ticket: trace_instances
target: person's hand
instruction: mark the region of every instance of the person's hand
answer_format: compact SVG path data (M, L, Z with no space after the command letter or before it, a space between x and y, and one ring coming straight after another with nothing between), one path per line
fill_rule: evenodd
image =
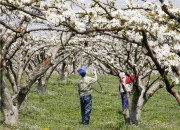
M96 71L94 70L93 69L93 74L96 75Z

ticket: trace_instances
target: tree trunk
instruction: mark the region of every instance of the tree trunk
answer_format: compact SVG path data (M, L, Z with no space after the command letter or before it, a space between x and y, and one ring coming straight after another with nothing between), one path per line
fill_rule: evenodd
M40 78L36 81L38 81L38 92L41 93L45 93L46 91L45 84L46 83L42 82L42 78Z
M77 69L76 65L76 61L77 60L73 61L73 73L76 74L77 74Z
M172 87L166 87L166 89L170 94L174 96L179 105L180 105L180 94L177 89L176 89Z
M180 65L176 65L178 66L171 66L173 72L177 74L179 77L180 79Z
M62 80L66 80L67 78L66 71L66 67L67 65L65 61L64 61L62 65L61 71L61 75L60 79Z
M144 105L144 100L142 95L144 94L141 94L141 96L134 99L133 101L134 101L133 103L129 105L129 108L124 110L123 115L124 115L125 123L129 124L130 125L138 125L138 123L140 119L142 111L142 109Z
M16 125L18 122L18 111L17 104L13 103L10 93L4 80L2 80L1 89L1 95L2 107L1 105L2 109L2 112L4 116L4 120L5 124L10 125Z
M134 92L132 101L130 111L130 123L128 124L133 124L138 125L138 123L140 120L141 115L142 111L142 110L144 106L147 102L152 96L153 94L163 87L164 83L163 81L159 81L155 83L150 87L142 87L144 86L140 83L142 85L140 85L141 90L137 89L137 87L135 87L135 91Z
M135 89L132 100L130 111L130 124L133 124L138 125L138 122L140 118L141 110L140 108L139 110L140 106L138 106L138 102L140 99L139 98L141 97L141 93L139 89L136 89L139 87L135 87Z
M26 108L27 104L27 97L26 95L25 99L21 104L19 108L19 111L24 110L22 109Z

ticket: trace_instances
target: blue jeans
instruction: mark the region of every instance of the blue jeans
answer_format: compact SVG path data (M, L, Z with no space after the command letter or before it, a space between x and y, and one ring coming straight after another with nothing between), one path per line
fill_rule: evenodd
M126 92L123 92L119 94L121 94L122 105L122 109L123 111L128 108L128 104L129 106L127 97Z
M89 124L91 111L92 107L92 96L90 95L86 95L88 96L81 96L80 98L81 112L82 120L82 124Z

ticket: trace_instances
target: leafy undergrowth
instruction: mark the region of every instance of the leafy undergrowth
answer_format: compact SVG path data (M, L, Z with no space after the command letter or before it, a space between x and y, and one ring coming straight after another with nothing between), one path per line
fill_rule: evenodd
M3 124L2 117L0 120L0 129L5 130L179 130L180 126L180 110L178 105L174 98L170 94L166 92L165 88L163 88L152 97L147 103L143 109L141 120L138 126L128 126L124 123L124 119L121 113L121 102L118 90L118 79L114 77L110 76L99 76L99 80L103 90L102 94L95 91L93 93L93 107L91 117L90 125L84 126L80 124L81 119L80 112L80 107L79 96L78 96L76 83L77 77L72 76L68 77L71 79L66 82L62 82L54 75L49 82L46 94L38 94L35 84L32 88L28 96L28 104L26 108L20 112L20 117L18 126L11 127ZM101 90L98 83L95 83L92 87L99 91Z

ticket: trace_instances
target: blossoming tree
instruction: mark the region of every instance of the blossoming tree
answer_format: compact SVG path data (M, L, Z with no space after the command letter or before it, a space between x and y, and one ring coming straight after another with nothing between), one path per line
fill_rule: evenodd
M5 123L11 125L17 124L19 111L27 96L34 82L38 79L42 77L47 70L63 60L60 56L64 55L64 48L74 34L71 33L67 28L62 26L57 28L50 22L46 19L48 19L40 8L36 8L39 4L39 2L33 1L20 1L0 1L1 11L1 17L0 21L1 35L0 39L1 43L1 58L0 62L1 70L0 76L1 78L0 95L1 107L0 107L3 114ZM14 92L10 93L8 84L4 81L4 76L6 76L10 83ZM24 72L26 72L26 76Z
M64 0L1 0L0 2L2 18L0 20L1 29L2 34L0 38L1 44L1 58L0 63L1 79L3 74L1 70L11 62L7 59L22 53L28 54L28 49L33 53L33 48L28 48L26 51L24 39L26 35L33 31L46 30L54 30L58 31L71 32L71 34L63 43L69 42L70 38L76 34L94 37L99 35L108 36L110 40L117 39L114 43L108 40L96 45L99 47L93 49L92 52L85 51L85 53L92 56L96 56L96 63L101 69L108 68L108 72L111 74L118 75L119 71L127 71L134 72L137 76L136 82L134 84L135 91L131 106L128 113L125 114L125 118L128 123L137 124L140 118L142 108L149 98L165 83L167 89L176 99L180 103L179 93L173 87L176 82L170 82L167 75L172 72L172 67L179 63L179 54L178 56L180 38L179 33L179 10L172 7L172 4L162 0L160 0L161 4L151 2L147 2L143 0L141 6L131 0L125 0L125 5L121 7L117 0L110 0L104 1L96 0L92 0L88 6L84 1L72 0L68 1ZM11 98L8 88L4 80L1 80L1 95L2 109L5 119L5 123L10 124L16 124L18 120L18 111L21 104L24 100L34 82L54 64L59 50L63 48L63 44L56 44L55 50L50 50L51 55L39 64L30 74L25 82L21 86L19 89L15 90L17 94ZM160 75L160 81L156 80L157 84L154 82L148 82L154 68ZM69 50L77 51L82 48L69 45ZM36 37L31 41L40 43L41 40ZM16 45L16 51L9 52L13 48L13 44ZM47 43L53 43L48 39L42 39ZM21 68L22 62L18 62L17 67ZM165 44L165 40L170 37L170 41ZM20 60L26 60L21 54ZM43 50L47 50L45 46L43 46ZM116 44L122 48L120 48L114 45ZM18 45L23 48L18 49ZM8 69L12 69L10 65Z

